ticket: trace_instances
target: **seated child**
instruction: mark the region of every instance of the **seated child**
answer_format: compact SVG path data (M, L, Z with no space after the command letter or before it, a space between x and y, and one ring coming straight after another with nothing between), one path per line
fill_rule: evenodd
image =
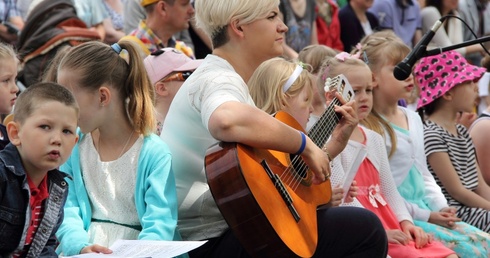
M31 86L20 95L17 101L13 121L7 124L7 130L11 141L0 154L0 257L56 257L55 248L58 244L55 234L63 219L63 208L68 192L68 185L64 179L66 175L57 169L69 157L78 138L76 133L78 117L78 105L71 93L62 86L52 83L41 83Z
M17 71L17 67L18 61L16 57L16 54L11 46L0 42L0 115L7 115L11 113L16 97L16 95L19 90L16 84ZM1 124L0 120L0 150L4 148L9 142L9 140L6 129L5 125Z
M172 48L163 48L152 53L144 59L144 64L148 75L155 90L155 107L157 114L157 123L156 134L160 136L162 126L171 103L175 95L185 81L200 64L201 64L202 60L195 60L190 58L176 49Z
M340 184L355 159L357 146L361 146L367 150L367 156L358 157L362 160L357 170L357 175L353 178L357 181L358 190L356 200L350 204L342 204L352 206L363 207L378 215L386 231L388 238L388 254L392 257L457 257L456 253L437 241L432 241L432 237L421 228L414 225L413 219L404 204L403 199L398 192L390 170L387 152L384 147L384 141L381 135L369 129L359 126L353 131L348 144L341 154L333 162L332 185ZM359 55L350 56L342 53L335 57L327 60L321 74L322 78L332 78L340 74L344 75L350 83L355 94L354 99L357 105L357 113L361 123L370 115L373 104L373 93L374 83L371 71L365 63L358 59Z
M418 104L418 109L424 120L424 144L428 167L447 200L449 205L456 209L456 215L466 222L490 234L490 186L485 182L480 170L473 141L465 126L455 123L459 112L471 112L478 95L478 89L476 83L484 74L485 68L474 66L468 63L466 59L459 53L454 51L448 51L438 55L422 58L414 69L415 78L421 88L420 98ZM445 66L439 64L450 64Z

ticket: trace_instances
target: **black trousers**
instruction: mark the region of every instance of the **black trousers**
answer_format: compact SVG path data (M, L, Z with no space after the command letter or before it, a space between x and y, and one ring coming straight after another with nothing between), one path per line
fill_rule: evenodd
M386 233L380 221L375 214L365 209L352 207L336 207L317 210L319 242L314 257L323 258L347 257L352 258L356 257L363 258L385 258L387 255L387 238ZM217 238L209 239L208 242L199 248L189 252L190 258L246 258L250 257L234 235L230 228L223 235Z

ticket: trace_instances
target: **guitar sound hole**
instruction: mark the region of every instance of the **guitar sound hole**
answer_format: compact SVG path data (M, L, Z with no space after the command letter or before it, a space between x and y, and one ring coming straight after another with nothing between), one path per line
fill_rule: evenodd
M301 157L296 155L290 154L290 156L291 164L294 169L293 173L296 173L297 176L304 179L308 176L307 175L308 167Z

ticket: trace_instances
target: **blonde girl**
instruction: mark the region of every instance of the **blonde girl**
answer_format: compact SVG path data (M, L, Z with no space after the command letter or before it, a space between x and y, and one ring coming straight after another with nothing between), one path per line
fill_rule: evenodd
M407 208L414 220L415 225L434 235L434 237L462 257L477 253L481 257L485 257L488 238L482 237L481 231L465 223L461 223L454 207L450 207L438 184L429 170L424 152L424 140L423 125L419 116L414 112L398 105L398 100L408 98L411 94L415 87L413 76L409 76L406 80L402 81L395 79L393 72L395 65L402 60L411 50L395 36L385 33L374 33L362 40L360 53L364 56L374 75L375 82L373 92L374 105L372 114L361 123L384 136L392 175L399 192L404 199Z
M312 76L307 70L303 68L304 64L295 64L280 58L273 58L266 61L259 66L254 73L248 83L251 95L257 107L270 114L273 114L281 110L285 111L294 117L304 130L312 110L311 104L313 95L313 83ZM296 69L300 72L295 73ZM290 78L294 79L293 83Z
M17 56L15 52L11 46L4 43L0 42L0 117L2 120L4 116L10 114L14 105L19 90L16 84L18 61ZM10 142L7 133L5 125L0 122L0 151Z
M311 104L316 82L315 78L304 67L303 63L296 64L281 58L273 58L262 63L256 70L252 76L248 84L252 98L258 107L270 114L274 114L279 111L284 111L290 114L301 126L304 129L311 114L312 108ZM332 189L332 198L331 202L332 206L339 206L344 195L343 188L337 186ZM356 197L356 189L355 184L350 188L350 193L344 202L352 202L352 197ZM294 71L301 71L299 74ZM290 78L295 78L294 82Z
M65 218L57 234L60 241L59 250L66 256L92 252L111 253L108 248L116 239L174 240L178 234L176 229L177 219L177 202L174 178L171 168L171 155L166 145L154 134L155 122L153 103L154 93L137 48L127 41L122 41L111 46L98 42L88 42L71 49L61 60L58 68L57 81L72 92L80 106L79 126L80 130L80 139L68 161L60 169L71 175L69 196L65 208ZM128 62L119 55L123 50L127 52Z
M456 257L451 250L436 242L431 242L431 237L420 228L413 224L413 220L405 206L402 198L397 190L390 171L387 154L384 148L384 142L382 137L374 131L359 126L354 131L346 148L334 161L332 184L341 184L353 161L356 157L356 149L361 148L367 149L367 156L363 157L358 169L355 178L358 188L358 195L355 201L349 204L344 202L343 206L354 206L363 207L375 213L381 220L388 236L388 254L392 257ZM327 60L320 74L325 80L342 74L346 77L353 89L355 94L354 98L358 106L357 111L360 120L364 120L370 115L373 103L372 97L373 83L372 73L367 65L359 59L358 55L353 56L343 53Z

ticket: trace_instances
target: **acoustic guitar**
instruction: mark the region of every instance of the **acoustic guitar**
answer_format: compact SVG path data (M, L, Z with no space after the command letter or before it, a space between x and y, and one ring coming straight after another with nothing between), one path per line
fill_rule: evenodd
M329 180L319 184L312 184L313 174L299 156L272 150L254 148L238 143L220 142L207 149L205 160L205 171L210 189L220 211L237 238L251 256L256 257L311 257L315 252L318 240L316 211L318 207L325 205L331 200L331 186ZM334 98L318 121L309 131L308 135L318 147L323 147L340 119L339 115L334 112L334 105L340 105L340 101ZM352 89L345 76L341 75L332 79L327 86L340 92L344 99L349 100L353 97ZM298 130L304 130L293 117L284 112L278 112L274 117Z

